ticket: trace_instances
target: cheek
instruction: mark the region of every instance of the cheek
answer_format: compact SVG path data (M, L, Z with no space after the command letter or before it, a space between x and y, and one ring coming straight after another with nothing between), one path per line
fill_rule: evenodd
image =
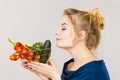
M62 40L58 40L56 45L59 47L65 48L66 47L72 47L73 45L74 36L72 34L71 32L71 34L67 34L62 36L61 39Z

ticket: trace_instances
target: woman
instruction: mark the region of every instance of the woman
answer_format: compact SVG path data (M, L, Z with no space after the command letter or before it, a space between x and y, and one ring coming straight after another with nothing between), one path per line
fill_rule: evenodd
M99 45L101 35L100 32L104 27L104 19L100 13L98 9L94 9L91 11L83 11L75 9L69 8L65 10L61 21L60 26L56 32L56 46L64 49L68 51L72 57L72 59L71 59L64 64L62 75L61 77L58 69L51 58L48 60L48 64L45 64L36 62L32 62L25 65L23 63L24 68L25 68L31 71L39 76L43 80L110 80L108 72L105 65L104 60L99 60L101 59L97 58L93 52L98 46L98 43Z

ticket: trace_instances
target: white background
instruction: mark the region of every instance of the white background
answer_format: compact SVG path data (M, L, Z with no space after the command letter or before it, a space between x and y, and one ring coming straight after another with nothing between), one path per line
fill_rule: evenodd
M7 41L8 37L15 41L20 41L31 44L37 41L44 41L49 38L52 42L52 56L55 61L55 63L59 66L60 70L61 71L62 71L62 67L64 62L68 60L70 58L69 53L68 53L64 50L60 49L55 46L55 34L54 34L56 30L59 25L60 20L63 13L63 10L70 7L84 10L89 9L98 8L103 12L106 22L105 28L102 32L102 38L100 46L97 51L98 52L97 54L100 58L104 59L110 75L111 79L112 80L120 80L119 73L120 75L120 45L120 24L119 26L120 20L120 1L118 0L65 0L15 0L0 0L0 80L40 80L36 75L26 70L21 67L21 62L19 61L14 62L9 60L9 55L13 53L14 51L12 45Z

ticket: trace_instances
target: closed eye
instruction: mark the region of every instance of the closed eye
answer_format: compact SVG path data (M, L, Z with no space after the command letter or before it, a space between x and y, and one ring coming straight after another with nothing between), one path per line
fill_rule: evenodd
M62 30L66 30L66 28L62 28Z
M62 26L61 30L66 30L66 29L68 25L66 23L62 23L61 26Z

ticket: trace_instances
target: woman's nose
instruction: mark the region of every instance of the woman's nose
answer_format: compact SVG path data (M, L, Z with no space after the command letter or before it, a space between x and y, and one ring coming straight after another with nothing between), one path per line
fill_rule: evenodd
M59 35L60 34L58 29L57 31L56 29L55 35Z
M58 31L56 31L55 34L56 36L58 33Z

